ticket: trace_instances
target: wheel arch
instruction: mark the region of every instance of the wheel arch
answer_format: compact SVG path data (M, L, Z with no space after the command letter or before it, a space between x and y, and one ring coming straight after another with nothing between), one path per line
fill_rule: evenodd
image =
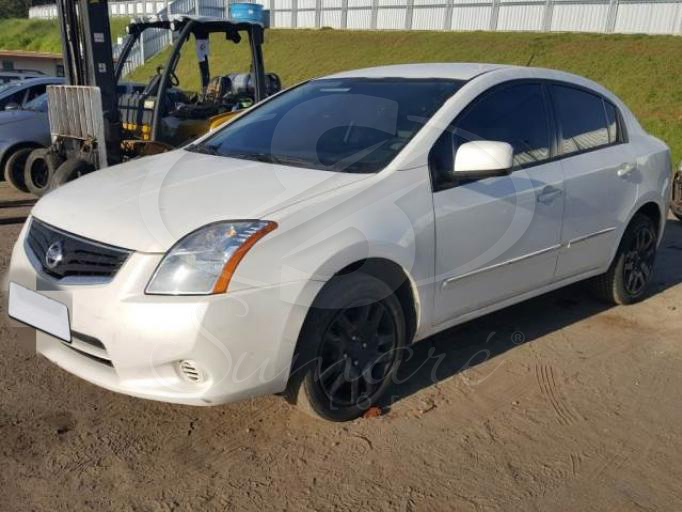
M301 383L302 374L299 370L303 367L296 367L296 361L300 355L302 335L311 313L329 284L334 278L356 272L364 273L382 281L394 291L404 313L406 321L406 329L408 344L412 341L417 331L420 319L419 295L414 279L404 267L391 259L383 257L366 257L357 259L342 266L334 274L329 274L323 285L319 288L310 302L299 329L295 345L291 354L291 365L287 377L285 388L282 392L283 396L291 403L295 403L295 391Z
M667 207L661 204L659 197L646 197L641 200L632 211L630 216L624 226L620 237L619 244L628 227L632 222L635 217L639 214L643 214L652 220L656 227L659 242L660 244L666 223L667 213Z
M656 226L658 237L658 242L660 243L665 226L666 213L659 202L660 198L654 197L644 198L638 203L620 229L617 241L612 250L609 260L609 266L613 262L627 230L635 217L639 214L643 214L650 218Z
M354 272L358 272L369 275L382 281L391 289L401 305L406 321L407 339L411 342L416 333L420 318L418 294L415 282L408 272L400 265L392 260L382 257L368 257L348 264L335 273L333 277L344 275Z
M310 301L298 335L300 341L300 335L311 312L318 302L328 285L334 278L356 272L364 273L382 281L394 292L403 310L407 323L406 327L408 340L412 340L416 334L421 317L419 294L414 279L402 265L389 258L374 256L353 259L349 262L337 264L336 271L329 271L329 266L326 264L324 284L319 287ZM312 280L318 282L321 280Z
M639 207L630 219L630 223L634 217L638 214L642 214L650 218L654 222L656 229L659 234L659 239L662 232L665 216L662 211L660 206L656 202L652 201L648 201Z

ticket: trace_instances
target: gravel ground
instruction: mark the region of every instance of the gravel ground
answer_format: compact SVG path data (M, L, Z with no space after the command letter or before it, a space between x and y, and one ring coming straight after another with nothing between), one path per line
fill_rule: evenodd
M323 423L298 412L276 396L231 405L197 408L144 401L105 391L66 373L40 357L19 348L17 333L6 320L4 299L0 319L0 510L25 511L315 510L473 510L619 510L682 510L682 265L682 223L669 219L651 298L636 306L608 308L592 300L579 285L526 302L448 331L418 344L411 360L401 370L402 383L393 390L384 416L343 424ZM0 273L5 271L19 225L0 226Z

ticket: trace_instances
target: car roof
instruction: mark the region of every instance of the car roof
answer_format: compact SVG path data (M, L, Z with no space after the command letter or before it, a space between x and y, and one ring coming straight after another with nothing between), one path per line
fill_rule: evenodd
M8 82L7 85L11 85L17 88L24 87L41 84L43 83L48 84L56 84L63 83L65 79L62 77L50 77L40 76L38 77L29 77L21 78L12 82Z
M405 64L384 66L345 71L319 78L420 78L424 79L433 78L469 81L478 77L484 80L486 76L495 75L497 79L490 81L493 86L496 81L506 81L516 79L533 79L556 80L574 84L585 87L605 96L612 101L617 101L622 109L625 105L617 99L613 93L594 81L578 75L557 70L535 67L482 63L420 63L416 64Z
M402 78L439 78L459 80L469 80L480 74L495 70L515 67L503 65L476 63L419 63L417 64L404 64L375 67L346 71L326 76L324 78Z
M0 84L2 86L0 90L0 98L9 95L36 85L47 84L45 85L60 84L64 83L65 79L61 77L42 77L34 78L23 78L2 84Z

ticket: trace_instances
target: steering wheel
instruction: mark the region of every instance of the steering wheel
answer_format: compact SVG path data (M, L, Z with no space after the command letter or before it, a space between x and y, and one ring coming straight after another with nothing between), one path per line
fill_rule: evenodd
M169 81L170 85L174 87L178 87L180 83L179 79L173 70L169 75ZM164 68L164 66L158 66L156 70L158 76L162 75Z

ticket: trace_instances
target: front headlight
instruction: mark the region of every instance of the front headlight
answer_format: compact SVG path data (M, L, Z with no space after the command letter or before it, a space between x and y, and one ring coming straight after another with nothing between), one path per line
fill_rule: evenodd
M256 220L216 222L203 227L185 236L170 249L160 263L146 288L146 293L151 294L176 295L201 295L224 293L237 266L243 257L258 240L278 226L275 222Z

